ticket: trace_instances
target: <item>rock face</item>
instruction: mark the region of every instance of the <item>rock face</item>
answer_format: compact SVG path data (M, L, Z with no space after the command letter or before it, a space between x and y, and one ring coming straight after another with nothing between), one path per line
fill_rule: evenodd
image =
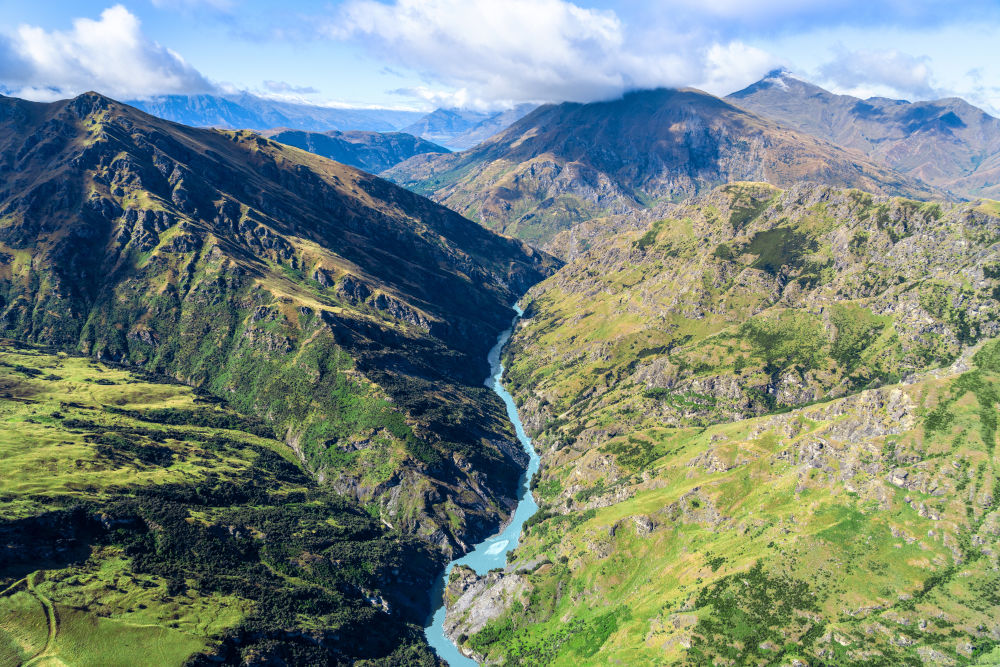
M857 187L876 192L929 196L933 191L915 180L874 164L862 155L781 126L697 90L652 90L627 94L619 100L581 105L569 103L540 107L498 135L459 155L417 156L384 173L390 179L429 196L487 226L544 245L558 232L597 215L616 214L642 209L650 203L685 197L731 180L757 180L785 186L804 180L816 180L839 186Z
M864 153L871 158L896 170L964 197L1000 197L1000 120L958 98L913 103L882 98L861 99L846 95L837 95L802 80L787 72L778 70L756 83L726 97L731 103L795 129Z
M481 577L476 575L470 568L461 566L454 569L445 590L447 612L444 628L446 636L458 643L462 643L464 639L482 630L486 624L497 619L506 612L512 603L524 604L527 600L525 594L529 587L527 580L521 573L490 573ZM480 662L484 660L483 656L470 651L470 655Z
M162 121L98 95L90 94L50 105L0 98L0 326L3 336L83 351L99 359L142 366L228 398L238 409L266 418L313 472L366 502L381 506L388 523L424 535L450 551L493 529L512 505L522 457L499 401L480 385L488 370L484 354L510 319L509 304L529 286L553 270L555 261L519 242L500 237L435 204L367 174L249 133L193 129Z
M260 133L274 141L301 149L371 173L378 173L416 155L431 153L448 153L448 149L415 136L401 132L386 133L355 131L342 132L335 130L324 132L314 132L284 129L273 129Z

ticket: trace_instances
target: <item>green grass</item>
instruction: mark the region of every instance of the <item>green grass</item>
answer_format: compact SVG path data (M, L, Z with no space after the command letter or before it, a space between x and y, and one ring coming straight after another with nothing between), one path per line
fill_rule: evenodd
M253 652L263 636L278 630L343 632L339 651L388 656L401 651L420 664L430 658L416 627L380 616L359 591L380 593L389 571L432 567L439 557L412 536L386 531L377 516L317 485L287 446L267 436L271 429L214 398L202 396L192 389L86 359L29 347L0 347L0 535L15 537L0 575L0 664L102 665L183 664L192 654L228 643L236 653ZM294 662L323 661L325 653L279 635L273 647ZM67 553L52 552L48 544L73 544ZM382 628L375 635L361 631L372 626Z
M718 193L628 238L609 238L533 293L529 319L510 344L507 382L526 415L540 425L533 434L545 461L533 484L541 510L527 524L515 559L543 558L551 563L526 576L525 598L537 604L512 604L470 643L497 664L788 664L795 660L857 666L923 664L919 650L934 649L959 664L971 664L996 650L989 635L1000 612L1000 599L990 593L998 548L993 526L999 478L995 460L1000 381L1000 343L981 338L999 315L991 293L1000 271L985 270L986 284L974 288L963 275L997 263L992 246L966 245L966 205L931 208L895 200L877 206L864 197L829 193L823 206L804 208L780 195L757 211ZM886 248L916 236L938 264L945 247L932 238L963 238L945 272L894 260ZM972 343L982 344L968 371L951 373L941 369ZM608 633L589 634L586 627L618 609L629 610ZM912 310L931 323L931 331L915 334ZM739 234L717 224L736 213ZM956 648L967 640L979 649L970 657ZM861 238L841 256L832 248ZM835 273L827 263L835 255L841 263Z

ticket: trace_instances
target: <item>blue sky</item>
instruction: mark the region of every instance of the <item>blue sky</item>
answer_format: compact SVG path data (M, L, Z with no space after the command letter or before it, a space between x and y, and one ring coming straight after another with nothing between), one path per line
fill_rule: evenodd
M169 93L249 90L259 94L314 103L425 109L437 106L500 107L524 101L592 100L612 97L629 88L692 85L721 95L743 87L779 65L836 92L920 99L957 95L1000 115L1000 0L966 0L960 3L920 0L666 0L655 2L592 0L346 0L335 2L239 0L48 0L42 1L0 0L0 84L10 93L37 99L52 99L94 89L122 99Z

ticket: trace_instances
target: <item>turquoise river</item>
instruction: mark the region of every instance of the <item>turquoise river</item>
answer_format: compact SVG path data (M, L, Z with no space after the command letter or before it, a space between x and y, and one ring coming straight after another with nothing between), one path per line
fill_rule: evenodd
M512 397L502 385L503 366L500 359L502 350L512 333L513 328L502 333L488 355L491 373L485 383L503 399L509 418L514 426L517 437L529 456L529 463L520 481L517 506L511 520L501 532L485 540L464 556L450 563L433 591L435 610L429 624L425 629L427 640L437 653L453 667L475 667L477 663L462 654L444 633L445 608L443 602L443 590L453 566L461 564L469 567L479 574L484 574L492 569L505 566L508 552L516 547L524 522L535 513L538 507L530 491L530 478L539 468L539 459L532 445L530 438L526 435L515 404ZM518 316L523 315L523 311L515 305Z

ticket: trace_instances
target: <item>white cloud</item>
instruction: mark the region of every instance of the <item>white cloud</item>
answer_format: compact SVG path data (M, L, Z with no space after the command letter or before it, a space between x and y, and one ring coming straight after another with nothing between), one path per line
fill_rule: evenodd
M935 96L936 92L932 82L932 71L927 56L918 57L895 50L863 50L849 51L841 49L834 59L820 66L820 74L840 92L845 92L862 97L877 95L888 95L922 99Z
M744 87L749 83L760 79L762 73L770 71L785 63L766 51L735 41L726 45L714 44L708 49L705 60L704 80L696 86L721 97Z
M142 33L139 19L122 6L117 5L103 11L99 19L79 18L73 20L71 29L67 31L47 31L37 26L21 25L13 32L0 36L0 53L9 57L0 61L0 80L13 95L40 100L60 98L94 90L120 99L142 97L157 94L203 92L211 91L215 87L177 53L150 40Z
M936 27L951 21L966 19L996 18L1000 12L996 0L965 0L961 3L949 3L938 0L753 0L663 0L654 4L654 14L659 10L659 16L673 15L677 21L693 20L697 22L717 21L717 29L724 31L740 30L745 38L750 29L755 33L771 34L846 25L869 27L884 25L896 27L903 25L914 27Z
M566 0L406 0L386 4L373 0L349 0L342 8L336 21L328 25L325 33L337 39L355 39L385 59L422 73L431 85L409 91L420 98L469 107L499 106L526 101L590 101L613 97L628 89L688 85L698 81L724 94L732 81L744 85L765 72L774 61L761 51L738 43L721 45L703 36L696 37L666 30L640 36L632 33L614 11L583 8ZM734 75L727 75L722 69L736 63Z

